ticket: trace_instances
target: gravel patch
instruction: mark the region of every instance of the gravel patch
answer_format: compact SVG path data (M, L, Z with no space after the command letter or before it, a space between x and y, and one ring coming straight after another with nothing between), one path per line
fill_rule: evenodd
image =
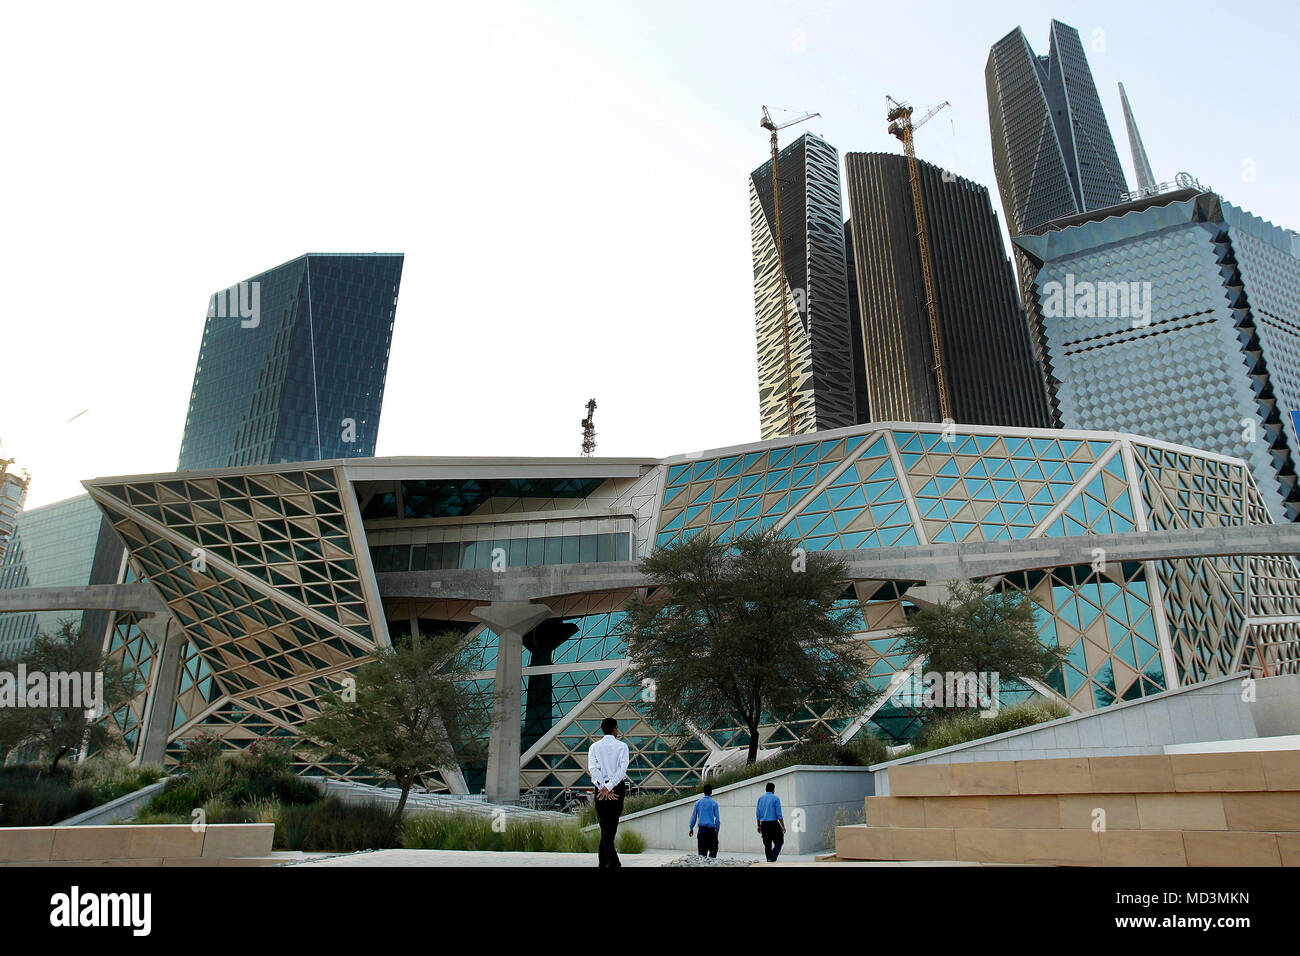
M697 855L684 855L663 864L664 867L747 867L752 865L757 861L750 859L722 856L715 858L705 857Z

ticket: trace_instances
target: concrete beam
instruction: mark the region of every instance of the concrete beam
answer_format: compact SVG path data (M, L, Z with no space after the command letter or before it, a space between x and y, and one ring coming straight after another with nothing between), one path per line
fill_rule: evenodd
M138 763L162 765L173 719L180 664L180 652L185 640L184 630L170 614L153 616L140 621L141 628L154 642L158 648L151 688L147 701L147 711L142 722L143 739L139 751Z
M932 582L978 578L1020 571L1092 563L1097 548L1104 551L1107 562L1133 561L1235 555L1276 554L1300 555L1300 524L1271 525L1042 538L1019 540L850 550L834 552L848 564L848 577L853 580L906 580ZM512 568L496 572L484 568L377 574L380 592L384 598L425 600L458 599L519 603L577 593L622 590L651 586L653 582L640 573L638 561Z
M37 611L112 610L152 614L166 613L166 607L154 588L146 582L135 582L130 584L92 585L65 587L31 587L0 590L0 612Z
M552 613L550 608L541 604L515 603L498 603L489 606L475 608L472 613L498 635L498 643L492 723L490 734L486 787L488 800L494 803L517 803L520 793L520 752L522 738L520 716L522 708L522 638Z

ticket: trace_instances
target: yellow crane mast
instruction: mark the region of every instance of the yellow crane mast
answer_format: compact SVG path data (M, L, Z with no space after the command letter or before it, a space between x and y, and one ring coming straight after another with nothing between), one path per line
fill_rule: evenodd
M909 177L915 213L917 237L922 265L923 278L934 359L934 366L941 417L947 421L953 418L943 363L942 343L935 282L918 166L913 141L913 132L950 104L946 101L928 111L920 121L913 123L911 119L913 108L887 95L889 127L888 132L898 138L903 144L909 167Z

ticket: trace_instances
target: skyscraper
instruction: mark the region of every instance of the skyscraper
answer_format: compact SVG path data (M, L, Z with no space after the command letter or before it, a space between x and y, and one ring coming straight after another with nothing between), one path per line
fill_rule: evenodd
M0 459L0 564L3 563L4 556L14 530L17 519L25 503L29 479L8 469L14 463L13 459Z
M1054 19L1051 24L1049 54L1036 56L1019 26L992 46L985 72L995 171L1009 230L1013 236L1029 232L1053 219L1118 203L1127 186L1078 31Z
M403 259L401 254L307 254L213 295L201 344L178 466L182 470L229 466L370 456L374 454Z
M120 540L88 495L82 495L26 511L19 515L8 547L0 561L0 589L73 586L116 583L124 552ZM102 639L107 629L110 612L102 610L84 611L0 612L0 660L11 660L23 653L39 632L54 633L60 621L68 617L83 625L87 633Z
M1131 432L1246 459L1267 507L1278 521L1300 517L1300 492L1296 488L1295 455L1300 443L1292 413L1300 404L1300 236L1239 209L1212 192L1196 186L1052 222L1038 235L1012 240L1031 261L1037 279L1027 305L1042 317L1045 356L1055 381L1059 413L1063 426ZM1177 507L1187 507L1201 492L1184 491ZM1236 496L1236 490L1218 486L1205 494Z
M750 175L750 195L761 430L763 438L848 426L855 422L848 288L838 157L836 149L815 135L805 134L778 153L784 268L779 268L771 160Z
M985 75L995 174L1009 233L1013 237L1035 232L1052 220L1120 203L1127 185L1078 32L1067 24L1051 21L1049 51L1045 56L1036 55L1019 26L993 45L987 61ZM1017 249L1016 259L1022 301L1028 301L1034 278L1032 266ZM1041 319L1026 305L1032 340L1041 363L1043 351ZM1045 382L1053 422L1059 424L1050 369L1043 365L1049 374Z
M917 161L934 266L943 364L954 420L966 424L1046 427L1047 411L1043 387L988 190L975 182L945 173L933 164ZM935 364L907 157L883 153L847 153L845 159L851 217L850 261L861 331L856 347L865 357L858 412L860 421L941 421Z

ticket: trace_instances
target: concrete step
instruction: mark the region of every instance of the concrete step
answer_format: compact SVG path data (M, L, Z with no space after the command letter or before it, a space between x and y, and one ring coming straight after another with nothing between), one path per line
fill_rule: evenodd
M987 863L1076 866L1300 866L1300 833L1259 831L1141 830L1110 830L1099 833L1084 829L1035 828L1003 829L980 827L879 827L856 825L836 829L836 857L841 860L907 861L938 860Z
M1092 793L964 796L868 797L865 801L865 822L869 827L1016 829L1091 829L1095 826L1109 830L1178 830L1300 832L1300 794L1289 790L1264 791Z
M1275 791L1300 791L1300 750L1223 753L1209 753L1021 760L897 766L889 769L889 795L896 797L1041 795L1124 793Z

